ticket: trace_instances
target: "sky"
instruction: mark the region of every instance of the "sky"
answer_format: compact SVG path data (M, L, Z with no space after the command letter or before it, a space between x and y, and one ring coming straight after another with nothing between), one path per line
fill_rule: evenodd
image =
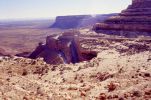
M124 9L130 4L131 4L131 0L0 0L0 19L14 19L21 18L25 19L42 18L49 18L57 16L70 15L89 14L102 14L113 13L117 13Z

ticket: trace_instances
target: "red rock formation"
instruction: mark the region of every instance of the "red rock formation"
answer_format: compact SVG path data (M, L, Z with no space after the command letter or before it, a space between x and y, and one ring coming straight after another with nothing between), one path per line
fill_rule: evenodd
M40 43L38 47L30 54L29 58L35 59L40 57L44 58L44 61L50 64L60 64L67 63L65 64L72 63L77 63L83 61L91 60L93 58L97 56L97 53L98 52L87 49L89 50L83 50L80 43L80 33L79 31L71 30L72 31L65 32L60 35L52 36L48 36L46 39L46 44L42 44Z
M66 32L59 36L48 36L46 40L46 44L44 45L39 45L35 50L29 57L30 58L34 59L39 57L43 57L46 62L51 64L55 64L70 63L76 63L80 61L81 59L80 53L81 55L80 51L79 36L79 32L75 32L73 31L71 32Z
M127 9L122 11L118 16L114 16L108 19L103 23L99 23L95 25L93 29L97 32L104 32L101 30L108 30L125 31L131 31L136 32L136 31L140 33L141 32L151 32L151 27L150 29L151 25L151 0L133 0L132 3L132 5L129 5ZM119 35L124 35L120 33ZM151 35L151 34L147 34L147 35Z

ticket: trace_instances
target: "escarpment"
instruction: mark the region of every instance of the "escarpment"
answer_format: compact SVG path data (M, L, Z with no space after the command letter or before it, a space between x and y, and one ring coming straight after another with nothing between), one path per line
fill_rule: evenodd
M151 36L150 32L151 32L151 0L133 0L131 5L129 5L127 9L122 11L119 15L115 16L113 16L108 19L103 23L97 23L93 28L96 32L101 33L99 32L105 33L117 35L128 36L126 37L131 37L139 35Z
M102 22L108 18L114 15L118 15L115 13L111 14L105 14L89 15L76 15L64 16L60 16L56 17L56 20L53 25L52 24L50 28L53 28L66 29L78 28L85 27L90 27L96 23L98 22Z

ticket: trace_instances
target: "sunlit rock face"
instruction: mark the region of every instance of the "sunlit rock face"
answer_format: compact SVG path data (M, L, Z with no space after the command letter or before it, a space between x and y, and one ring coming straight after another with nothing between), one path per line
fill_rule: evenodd
M118 16L115 16L111 17L104 22L105 23L100 23L96 24L93 28L95 31L99 33L100 32L104 32L102 33L107 32L109 35L110 33L110 32L106 30L110 30L112 34L128 36L130 36L131 32L135 32L138 33L134 35L147 35L151 36L151 34L148 32L151 32L151 27L150 29L151 25L151 0L133 0L131 5L129 5L127 9L122 11ZM122 32L125 31L124 33Z

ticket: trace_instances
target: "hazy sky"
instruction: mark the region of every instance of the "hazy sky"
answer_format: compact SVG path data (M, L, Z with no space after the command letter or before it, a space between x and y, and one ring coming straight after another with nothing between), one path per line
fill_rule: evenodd
M46 18L53 17L59 15L69 15L86 14L98 14L109 13L120 12L121 10L126 8L131 2L131 0L0 0L0 19L7 19L26 18Z

